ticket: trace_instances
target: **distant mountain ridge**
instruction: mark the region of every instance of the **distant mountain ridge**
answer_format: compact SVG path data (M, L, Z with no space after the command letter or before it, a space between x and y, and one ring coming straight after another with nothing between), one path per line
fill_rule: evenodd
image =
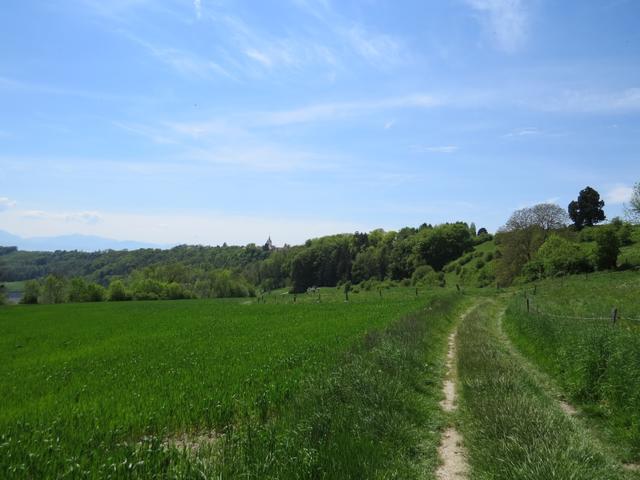
M115 250L133 250L143 248L168 248L167 245L149 243L133 241L125 241L96 236L76 234L59 236L44 237L30 237L26 238L15 235L6 231L0 230L0 246L16 246L19 250L28 251L49 251L64 250L71 251L76 250L89 252L112 249Z

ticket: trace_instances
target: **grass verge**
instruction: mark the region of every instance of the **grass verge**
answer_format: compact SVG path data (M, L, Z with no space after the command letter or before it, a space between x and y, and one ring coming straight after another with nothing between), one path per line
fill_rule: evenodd
M531 300L533 307L529 315L521 308L522 298L511 301L505 320L505 328L513 342L523 354L552 377L571 401L580 407L592 424L605 435L606 442L617 446L616 453L623 462L638 462L640 458L640 324L625 319L639 314L637 292L640 287L640 275L627 272L595 276L587 280L582 277L571 278L561 283L557 281L542 286ZM607 316L613 304L619 308L620 318L614 326L608 320L589 320L564 317L580 317ZM537 314L538 306L541 311L553 315Z
M621 468L601 452L596 445L578 424L565 415L554 401L528 373L520 358L511 353L498 328L500 308L497 302L487 302L466 317L458 329L458 371L461 388L461 428L469 454L473 479L496 479L543 480L556 479L609 480L625 478Z

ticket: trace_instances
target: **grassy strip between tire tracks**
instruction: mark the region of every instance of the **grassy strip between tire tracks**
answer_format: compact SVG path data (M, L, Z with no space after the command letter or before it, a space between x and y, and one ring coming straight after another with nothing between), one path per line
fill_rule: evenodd
M522 359L511 353L499 330L498 321L501 308L498 302L487 302L477 308L464 319L458 331L458 371L461 388L461 428L469 455L473 479L544 480L556 479L609 480L626 478L622 468L605 455L579 424L565 415L558 405L527 371Z

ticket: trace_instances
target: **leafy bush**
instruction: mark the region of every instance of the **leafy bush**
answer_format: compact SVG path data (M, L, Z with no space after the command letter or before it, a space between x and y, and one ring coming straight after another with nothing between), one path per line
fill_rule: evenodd
M121 280L115 280L110 283L108 290L107 297L109 301L124 301L131 300L131 296L127 290L124 284Z
M38 281L34 280L30 280L25 282L23 296L19 303L26 304L37 304L40 293L40 285Z
M543 276L549 277L561 274L565 274L587 272L593 270L593 265L586 250L579 245L556 235L552 235L545 242L538 251L533 261L529 262L525 266L523 270L523 276L528 279L532 279Z
M51 304L64 303L66 300L66 287L64 279L53 275L48 275L42 283L41 290L41 295L39 299L40 303Z
M596 260L598 269L603 270L616 268L617 263L617 259L620 252L620 244L618 236L614 226L608 226L598 230L596 237Z
M416 286L418 285L425 286L444 286L444 272L437 273L431 266L425 265L421 266L417 267L412 276L411 283Z

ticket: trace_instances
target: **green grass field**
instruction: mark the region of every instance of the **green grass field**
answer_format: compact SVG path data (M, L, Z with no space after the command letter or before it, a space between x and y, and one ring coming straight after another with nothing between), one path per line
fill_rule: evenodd
M566 394L604 432L605 442L616 445L616 451L622 461L633 462L640 460L640 320L640 276L636 271L575 276L539 283L534 296L532 287L528 287L531 314L523 310L525 300L522 293L513 298L508 309L505 324L511 338L521 351L555 379ZM618 319L615 325L610 321L613 307L618 309Z
M412 349L394 347L394 342L405 341L401 331L373 335L426 304L444 293L415 295L415 289L396 289L383 292L353 292L349 303L344 302L344 294L336 289L323 289L320 301L314 295L284 296L270 296L265 302L230 300L143 302L17 306L0 310L0 476L4 478L117 477L198 477L198 472L232 472L250 478L297 478L297 469L334 471L321 458L322 449L305 436L299 437L289 427L302 425L301 418L316 419L319 400L332 407L323 421L334 425L333 415L342 416L344 426L356 420L358 411L366 412L365 391L352 393L352 404L335 400L332 390L346 388L354 373L373 366L407 369L411 374L400 382L396 372L370 376L380 385L396 385L395 393L387 392L387 403L405 388L409 399L417 378L424 375L424 357L430 352L434 377L443 348L446 323L440 323L441 342L434 333L428 348L417 350L413 372L407 362ZM203 436L224 437L215 454L219 460L213 467L205 455L196 462L178 448L169 448L172 438ZM283 445L305 443L318 458L286 462L268 457L275 454L271 441L278 436ZM418 412L424 400L413 400L416 411L406 413L407 427L396 417L398 426L411 431L410 422L425 418ZM455 301L449 300L440 307L439 321L449 320ZM332 437L331 449L348 444L356 450L364 446ZM425 330L421 327L412 343L424 347ZM365 466L346 456L343 461L366 471ZM374 394L384 399L384 387ZM388 457L383 463L388 469L393 463ZM317 392L324 392L329 398L317 398ZM367 460L370 467L382 464ZM359 428L366 431L367 420Z

